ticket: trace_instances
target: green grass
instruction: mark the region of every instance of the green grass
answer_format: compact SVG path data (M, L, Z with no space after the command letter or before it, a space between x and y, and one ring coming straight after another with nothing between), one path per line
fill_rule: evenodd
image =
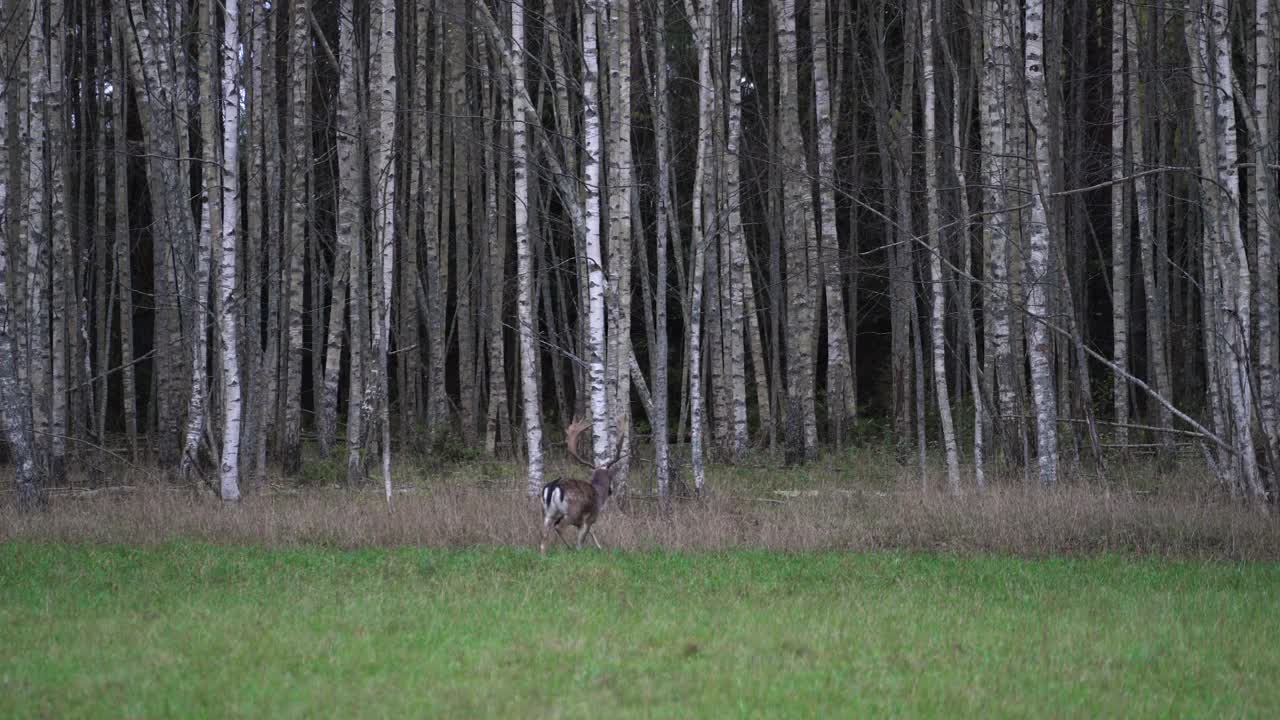
M1262 564L1176 563L1116 558L1041 561L891 554L671 553L557 553L543 560L530 550L397 550L261 549L180 543L147 548L12 544L0 545L0 717L168 717L846 717L874 715L1273 717L1280 708L1279 566Z

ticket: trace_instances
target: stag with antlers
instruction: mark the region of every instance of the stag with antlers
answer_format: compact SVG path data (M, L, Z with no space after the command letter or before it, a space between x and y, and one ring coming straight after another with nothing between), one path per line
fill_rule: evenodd
M582 458L577 451L578 437L591 423L586 419L575 419L566 430L566 442L569 455L578 462L592 469L590 482L573 479L558 478L542 487L541 496L544 514L544 524L541 536L540 551L545 554L548 529L553 529L567 548L568 544L560 532L560 524L564 522L578 529L577 549L581 549L584 538L589 533L597 548L603 549L591 529L612 492L613 467L623 458L622 445L627 432L626 421L619 427L618 440L613 459L604 465L598 466Z

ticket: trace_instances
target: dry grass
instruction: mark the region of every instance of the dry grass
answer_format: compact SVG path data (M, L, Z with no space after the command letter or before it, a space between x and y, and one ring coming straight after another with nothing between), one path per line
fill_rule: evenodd
M1280 525L1275 518L1210 492L1121 490L1104 491L1080 484L1049 492L1004 482L985 494L949 495L922 491L906 477L835 481L827 472L788 474L775 468L759 470L771 483L751 482L750 471L736 470L711 486L725 488L704 499L679 502L669 513L660 512L652 500L636 498L625 511L610 506L597 527L601 541L610 549L902 550L966 554L987 553L1040 557L1114 553L1194 559L1280 560ZM513 469L502 473L491 467L485 472L503 479L419 483L398 493L389 509L378 491L276 487L233 506L141 478L130 487L89 493L54 493L47 513L22 517L9 497L0 497L0 541L144 544L181 540L274 546L317 545L345 548L412 546L536 546L540 517L536 504L525 497ZM777 487L799 487L789 497L778 494ZM457 479L456 468L443 473Z

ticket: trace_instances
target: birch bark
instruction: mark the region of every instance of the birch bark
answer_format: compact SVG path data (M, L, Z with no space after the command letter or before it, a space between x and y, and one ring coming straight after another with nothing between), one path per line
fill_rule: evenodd
M1123 179L1128 175L1125 142L1127 122L1125 112L1125 73L1124 69L1126 40L1125 21L1125 0L1115 0L1111 13L1111 108L1111 179L1112 293L1113 359L1120 369L1128 369L1128 316L1130 257L1129 205L1127 200L1128 184ZM1113 396L1117 443L1124 445L1128 443L1130 395L1129 384L1118 372L1113 380Z
M240 498L239 479L240 451L241 395L238 348L239 330L237 326L239 295L237 291L237 270L239 201L240 67L239 12L237 0L224 0L224 25L222 47L222 164L221 171L222 216L219 289L220 295L220 328L223 416L220 474L220 494L223 501L234 501Z
M933 0L924 0L922 6L922 61L925 145L925 175L932 303L931 322L931 342L935 395L943 434L949 484L952 492L958 495L960 488L958 453L947 382L945 322L946 308L945 287L942 274L941 219L941 203L938 182L938 134L936 114L937 99L936 95L934 45L935 6Z
M1028 353L1031 371L1032 391L1037 423L1037 456L1041 485L1052 486L1057 482L1057 411L1052 352L1052 340L1047 323L1050 311L1048 299L1052 276L1049 270L1051 240L1047 218L1048 184L1051 175L1045 73L1043 62L1044 0L1027 0L1025 7L1025 71L1027 119L1034 137L1034 185L1032 189L1028 245L1027 281L1030 288L1027 306L1030 328L1028 332Z

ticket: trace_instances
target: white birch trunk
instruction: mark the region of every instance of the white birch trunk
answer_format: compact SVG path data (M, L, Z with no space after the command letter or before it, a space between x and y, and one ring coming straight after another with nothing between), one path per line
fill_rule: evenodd
M999 416L996 426L1007 461L1020 462L1021 411L1016 402L1015 368L1013 359L1009 259L1010 236L1014 228L1014 219L1007 209L1012 203L1008 190L1011 181L1009 164L1010 122L1008 102L1011 72L1009 39L1001 0L986 0L984 4L983 30L982 127L983 141L984 211L988 214L984 229L984 242L988 267L984 289L984 321L988 318L992 360Z
M26 251L26 273L28 344L26 356L32 400L33 450L38 464L47 471L50 452L50 407L51 377L49 337L49 310L47 302L47 260L50 240L46 209L46 182L49 165L46 143L48 66L43 20L39 2L30 7L27 47L30 80L27 135L23 144L27 149L26 203L27 231L22 248Z
M379 0L380 4L373 6L370 23L370 123L373 130L371 141L371 172L374 179L374 235L373 252L378 264L374 268L374 318L372 324L373 367L371 384L365 389L363 414L366 422L374 422L372 409L377 408L377 422L381 432L381 466L387 504L391 503L392 487L390 456L391 451L387 368L394 269L394 217L396 182L396 165L394 150L397 80L395 72L395 0Z
M133 288L130 246L128 187L128 95L124 90L127 85L127 71L128 53L125 46L127 34L124 26L123 7L117 7L114 12L115 37L114 44L115 73L113 79L116 86L113 95L114 116L112 120L115 157L114 180L114 244L115 270L119 292L120 337L122 376L122 401L126 433L129 444L131 461L137 463L139 459L137 411L137 390L135 380L133 334Z
M1052 338L1047 324L1049 318L1050 256L1051 241L1047 219L1048 185L1051 174L1044 58L1044 0L1028 0L1025 7L1025 59L1027 119L1034 136L1034 183L1032 189L1028 244L1029 257L1027 263L1029 292L1027 306L1030 328L1028 332L1028 353L1031 370L1032 393L1037 423L1037 452L1040 480L1044 486L1053 486L1057 480L1057 412L1052 353Z
M542 437L540 384L537 369L537 322L535 314L534 267L530 233L528 159L528 116L525 62L525 14L523 3L511 3L511 47L509 52L511 73L512 158L515 201L514 207L518 286L517 313L520 348L520 362L525 440L528 456L527 492L531 497L536 496L543 482L544 467Z
M67 29L63 0L49 0L48 7L48 71L45 102L48 143L46 155L49 178L49 211L52 252L49 257L50 317L52 328L50 355L50 453L48 471L50 483L61 483L66 477L66 441L69 431L67 409L67 371L70 358L68 348L72 322L68 314L69 296L74 297L74 283L68 282L72 253L67 216L66 164L67 147L71 140L64 104L67 93L64 77L64 61Z
M729 449L731 459L736 462L745 451L749 442L746 389L745 327L746 311L747 250L742 220L741 160L739 148L742 141L742 42L743 0L731 0L729 11L729 58L727 78L727 113L728 117L723 170L725 195L724 202L727 206L727 225L722 246L722 261L727 269L728 283L722 319L726 341L726 367L729 385L728 401L730 418Z
M445 383L445 366L447 358L446 313L442 310L447 306L449 270L448 262L449 236L440 226L441 190L441 174L437 159L442 157L442 136L451 123L440 120L433 123L431 132L430 151L424 161L425 189L426 265L427 295L433 311L428 314L427 336L429 341L428 365L427 423L429 436L438 437L448 418L448 398ZM444 63L437 60L432 73L431 94L436 100L438 106L443 103ZM436 48L444 47L445 23L437 17L433 31L434 44Z
M9 146L0 150L0 213L4 213L4 223L0 223L0 412L15 474L18 507L26 512L44 506L45 496L34 453L31 420L31 397L29 387L21 382L19 368L25 356L14 336L17 325L10 303L8 255L11 228L17 226L8 214L10 206L9 183L10 179ZM0 73L0 140L8 145L19 133L11 133L8 125L10 106L20 94L18 85L8 73ZM0 62L10 63L10 46L17 43L17 32L12 35L6 29L19 18L19 14L11 0L2 0L0 4L0 23L4 24L5 30L0 30Z
M598 92L598 57L597 24L599 0L585 0L582 16L583 80L583 158L585 235L588 291L587 333L587 358L590 380L590 405L593 435L593 461L599 466L610 461L609 406L606 377L605 277L601 244L600 192L601 172L601 129Z
M1254 413L1249 374L1248 336L1250 324L1252 284L1249 261L1241 229L1239 176L1235 113L1231 34L1226 0L1209 0L1207 25L1212 41L1212 55L1204 55L1212 94L1212 104L1209 110L1214 126L1211 136L1216 142L1216 183L1209 191L1219 195L1220 247L1223 291L1220 298L1222 317L1220 328L1226 339L1225 363L1238 465L1245 489L1254 500L1262 500L1266 495L1258 471L1253 434Z
M340 64L338 82L336 122L337 168L338 172L337 205L332 299L328 322L323 394L320 424L320 443L323 454L329 455L336 442L341 359L350 277L351 245L360 241L360 210L357 192L361 170L357 155L356 124L358 90L355 79L355 58L356 54L352 0L342 0L338 11L339 37L337 52Z
M1125 110L1125 0L1115 0L1111 12L1111 108L1111 180L1112 291L1113 359L1120 370L1128 370L1128 334L1130 253L1129 209L1127 198L1125 134L1127 125ZM1130 385L1118 370L1113 380L1114 415L1116 423L1116 442L1123 445L1128 443Z
M223 501L234 501L240 498L239 480L240 454L241 393L238 350L239 330L237 326L239 295L237 286L239 197L240 67L239 12L237 0L224 0L224 27L222 47L222 165L221 169L222 217L219 288L221 316L220 320L223 432L220 468L220 494Z
M1276 214L1275 183L1262 181L1254 183L1252 188L1257 219L1256 251L1258 272L1257 320L1260 411L1264 430L1273 449L1280 450L1280 379L1277 375L1277 368L1280 364L1280 338L1277 334L1277 309L1280 305L1280 293L1277 288L1277 262L1274 245ZM1276 157L1272 127L1272 96L1271 75L1274 58L1272 0L1254 0L1255 64L1253 111L1256 127L1256 137L1251 144L1254 151L1255 177L1273 179L1275 174L1270 168ZM1272 467L1273 476L1280 470Z
M699 81L698 137L692 198L692 258L689 314L688 353L689 377L688 394L690 409L691 447L691 461L696 491L701 495L705 486L705 471L703 453L704 416L702 357L702 327L706 240L703 189L711 158L713 104L712 91L710 30L711 20L710 3L706 1L700 10L695 10L691 1L686 1L686 14L690 23L694 28L694 40L698 51Z
M654 26L654 95L653 99L655 144L657 171L655 275L655 321L656 331L653 364L654 404L653 429L657 486L660 502L669 502L670 490L668 371L667 288L668 219L672 212L668 202L670 190L669 109L670 99L667 92L667 48L665 3L656 3Z
M785 184L784 242L786 243L788 354L787 373L789 379L787 397L787 452L790 463L810 459L816 453L816 436L810 431L811 421L808 410L813 393L811 382L813 375L813 295L809 282L808 247L812 231L810 188L804 172L806 166L804 150L799 124L798 87L798 60L796 46L796 10L794 0L777 0L773 5L778 16L779 90L781 136L781 162L787 169Z
M632 353L630 332L632 313L631 303L632 245L633 223L631 211L634 176L631 134L632 124L631 81L631 0L614 0L608 4L611 30L608 45L609 86L607 94L609 114L608 186L609 190L608 257L608 306L607 357L609 381L609 437L614 438L624 422L629 424L631 389L629 359ZM615 468L613 493L625 494L629 477L629 460L625 456ZM623 437L621 452L629 454L628 437Z
M974 406L974 426L973 457L975 484L980 492L986 490L985 459L985 435L987 424L987 405L979 374L980 370L977 335L971 286L976 279L973 273L970 203L964 154L969 146L968 122L964 113L967 100L971 97L972 79L963 83L950 48L945 42L942 46L952 80L952 109L951 140L955 150L952 154L952 170L957 180L959 215L959 238L962 249L962 271L960 279L960 311L963 315L962 327L966 335L968 381ZM974 58L980 58L980 53L974 51Z
M834 124L839 120L834 116L838 109L833 104L828 76L827 0L813 0L810 25L813 48L813 76L817 122L818 192L820 211L822 269L827 313L828 407L833 433L840 434L856 413L856 395L849 355L840 261L840 251L836 225Z
M192 333L190 345L190 386L185 433L180 468L183 477L190 480L199 463L199 453L207 422L206 391L208 383L207 358L208 321L212 317L208 305L213 232L222 232L218 192L220 186L218 153L221 140L214 132L217 118L214 83L216 73L215 62L212 9L205 3L199 9L200 34L198 66L202 147L201 177L202 181L200 225L196 261L196 296L187 301L194 302Z
M935 393L943 434L950 490L957 495L960 491L959 460L947 382L945 323L946 307L945 288L942 274L941 215L938 181L938 135L936 115L936 105L934 43L934 0L924 0L922 6L922 61L925 145L925 168L927 215L927 231L929 239L930 273L932 294L931 331L932 358Z

